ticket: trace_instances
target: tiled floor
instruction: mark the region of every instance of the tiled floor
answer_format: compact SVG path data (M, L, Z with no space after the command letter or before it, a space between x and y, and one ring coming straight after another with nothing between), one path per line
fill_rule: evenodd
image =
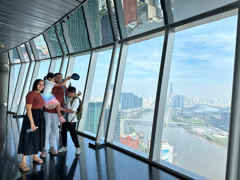
M68 151L64 153L60 153L56 156L50 156L49 153L43 164L39 165L32 163L32 158L31 156L27 158L27 164L30 168L30 171L24 173L20 171L18 165L21 160L21 155L16 155L16 150L18 145L19 135L19 129L21 126L21 121L17 124L17 120L12 118L8 115L6 123L7 131L1 131L0 136L0 153L1 158L0 167L0 179L4 180L17 179L32 179L36 180L49 179L65 179L102 180L144 180L152 179L171 180L176 180L177 178L159 169L144 162L127 155L110 147L103 148L99 150L96 150L89 148L89 142L94 142L87 138L79 136L79 140L81 147L81 153L79 157L75 157L75 148L69 136L68 137ZM5 123L0 123L0 125Z

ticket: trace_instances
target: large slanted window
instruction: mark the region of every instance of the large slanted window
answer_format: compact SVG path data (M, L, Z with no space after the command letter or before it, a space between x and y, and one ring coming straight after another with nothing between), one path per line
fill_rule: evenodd
M78 80L71 80L71 85L75 87L78 91L82 92L82 97L83 97L85 85L86 84L86 80L88 69L90 57L90 54L85 54L87 55L80 55L75 57L75 59L73 67L72 73L76 73L80 75L80 79Z
M165 119L162 137L162 150L160 155L161 159L187 170L201 175L211 179L225 179L227 151L228 144L231 104L233 68L237 19L237 16L232 17L213 22L175 33L175 37L169 83L169 88L165 113Z
M119 105L119 109L117 115L114 137L115 143L134 152L139 153L147 157L149 152L149 141L151 137L152 126L155 101L161 58L163 41L163 36L129 45L125 71L124 76Z
M50 57L49 54L48 48L44 39L43 35L40 35L34 39L34 43L35 43L37 50L38 55L39 53L39 58L41 59L45 59Z
M112 50L108 50L106 51L98 52L97 61L94 77L94 79L92 87L90 101L87 110L87 115L85 123L85 126L84 130L94 134L94 136L97 132L102 107L103 103L103 98L105 90L108 72L111 58Z

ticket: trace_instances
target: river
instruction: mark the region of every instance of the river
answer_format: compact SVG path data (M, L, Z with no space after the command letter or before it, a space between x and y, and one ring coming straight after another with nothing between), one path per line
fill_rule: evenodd
M179 163L181 167L188 170L211 179L217 179L215 180L225 179L226 161L227 153L227 149L223 147L205 140L205 139L199 137L190 133L180 126L175 127L164 127L163 130L162 139L167 140L169 144L173 146L173 154L175 154L173 161ZM144 124L135 122L133 126L140 131L142 131L144 136L143 142L147 145L148 140L151 136L152 126L153 125L148 123ZM153 112L143 114L139 119L142 120L153 120ZM171 123L171 120L168 121Z

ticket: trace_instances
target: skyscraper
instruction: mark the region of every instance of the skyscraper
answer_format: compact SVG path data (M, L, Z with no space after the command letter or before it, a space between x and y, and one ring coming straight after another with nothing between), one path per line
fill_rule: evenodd
M87 115L85 123L85 130L95 134L97 133L97 130L100 118L101 110L102 106L102 102L89 102Z
M67 28L68 26L68 32L72 47L73 47L73 51L76 52L90 48L90 45L87 31L86 26L85 20L84 19L82 7L81 7L77 9L77 10L70 14L69 19L66 18Z
M136 26L137 24L137 0L123 0L123 8L124 14L125 24L126 26L134 22Z

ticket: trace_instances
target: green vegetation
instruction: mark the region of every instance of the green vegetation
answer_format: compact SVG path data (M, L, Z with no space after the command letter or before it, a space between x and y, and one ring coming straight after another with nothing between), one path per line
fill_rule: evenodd
M147 148L143 146L143 145L139 143L140 150L141 150L146 153L148 152Z

